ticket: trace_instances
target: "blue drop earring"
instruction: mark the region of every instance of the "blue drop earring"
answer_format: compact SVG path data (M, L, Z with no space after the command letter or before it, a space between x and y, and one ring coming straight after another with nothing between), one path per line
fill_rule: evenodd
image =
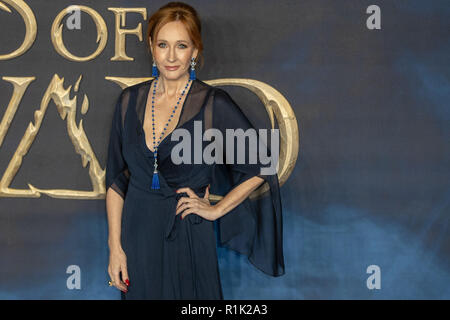
M158 70L156 65L155 60L153 60L152 72L152 76L154 77L157 77L158 75Z
M192 56L191 61L191 65L190 76L190 80L195 80L196 78L195 67L196 63L194 58Z

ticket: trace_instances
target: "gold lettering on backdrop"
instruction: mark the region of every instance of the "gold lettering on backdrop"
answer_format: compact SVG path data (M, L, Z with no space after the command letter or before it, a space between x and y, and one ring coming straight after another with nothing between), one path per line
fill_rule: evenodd
M81 119L78 127L75 122L77 96L70 100L69 95L71 87L64 89L63 85L64 79L54 75L42 99L40 109L35 111L34 116L35 123L30 123L0 181L0 197L38 197L42 194L57 198L80 199L100 199L105 198L105 190L104 186L105 172L100 166L84 131ZM29 189L17 189L9 188L22 163L22 159L27 153L39 130L50 100L54 101L62 120L66 119L68 133L77 153L81 155L82 164L83 168L90 162L89 173L93 187L93 191L85 191L61 189L39 189L28 183ZM102 17L94 10L85 6L72 5L61 11L54 20L51 30L51 40L57 52L63 57L72 61L82 62L91 60L98 56L106 47L108 35L107 27ZM204 81L213 86L231 85L244 87L256 94L263 103L270 119L271 127L275 129L275 120L280 130L280 150L278 170L280 185L284 184L294 168L297 158L299 146L298 124L294 113L289 103L278 90L258 80L228 78ZM96 26L98 47L94 53L86 57L78 57L69 52L63 43L62 34L63 27L62 20L67 14L71 14L75 10L79 10L88 14L93 20ZM147 18L146 8L107 8L115 14L115 54L110 61L135 61L125 53L126 35L135 35L142 42L142 26L140 22L135 29L122 29L126 24L126 13L137 13L142 15L145 22ZM18 12L24 21L26 28L25 39L19 48L8 54L0 55L0 60L12 59L25 53L32 45L36 39L37 25L35 17L29 6L22 0L0 0L0 10L12 13L6 3ZM13 84L14 88L12 97L0 123L0 148L13 120L21 100L29 84L34 81L36 77L3 77L2 79ZM125 77L104 77L119 85L121 89L152 79L152 77L131 78ZM84 94L81 110L81 114L86 114L89 108L89 98ZM258 196L268 190L268 186L266 182L249 196ZM217 195L210 195L210 200L217 201L224 197ZM81 75L74 86L74 92L78 92L79 84L81 80Z
M54 47L57 52L63 57L69 60L79 62L83 62L91 60L97 57L104 49L107 43L108 33L106 24L102 17L94 10L88 7L80 5L72 5L64 9L60 12L55 19L52 25L51 32L51 39ZM79 57L74 55L68 51L63 42L62 36L63 26L61 22L64 17L72 12L78 10L82 11L88 14L93 20L96 26L97 34L96 43L100 43L94 53L86 57Z
M0 55L0 60L5 60L12 59L19 56L24 54L32 45L36 39L37 29L37 24L36 19L32 11L28 5L24 1L20 0L4 0L0 2L0 10L2 10L11 13L11 11L4 3L8 4L16 10L20 15L24 21L26 29L25 37L23 42L19 48L12 52L8 54Z
M0 123L0 148L2 145L5 137L17 111L19 105L21 101L26 90L31 82L35 80L35 77L2 77L2 79L9 82L13 84L14 92L13 90L13 95L7 107L1 122Z
M86 94L85 93L83 100L82 106L81 108L81 112L84 116L86 114L89 108L89 100ZM76 82L74 86L74 91L75 93L78 92L80 81L81 83L82 76L81 74L79 78Z
M100 166L83 128L82 118L77 126L76 121L76 113L77 97L70 99L69 94L72 86L69 86L66 90L63 86L64 78L60 79L58 75L54 75L41 101L40 108L34 112L34 119L35 123L30 122L21 140L0 181L0 197L30 197L37 198L44 194L54 198L77 199L105 199L105 171ZM9 187L14 177L17 173L22 163L23 158L27 153L39 130L49 104L53 100L62 119L66 121L68 133L76 152L81 155L82 166L85 168L89 162L89 174L93 188L93 191L85 191L61 189L40 189L28 183L29 189L14 189ZM14 105L15 101L19 102L27 85L35 78L3 78L14 84L14 91L12 101L9 106ZM9 121L4 119L12 119L14 113L17 107L8 108L1 123L2 125L0 140L3 140L6 132L3 128L3 124Z
M115 55L109 60L114 61L134 61L134 58L128 57L125 50L126 36L128 34L137 36L141 43L143 41L142 30L142 25L140 22L135 29L122 29L126 24L126 14L132 12L141 14L143 16L144 22L147 18L147 13L146 8L107 8L114 13L115 17Z
M35 123L30 123L0 181L0 197L31 197L38 198L42 193L55 198L78 199L104 199L106 194L105 185L105 171L100 166L83 128L81 119L78 128L75 122L76 116L76 105L77 97L70 99L69 94L71 87L64 89L63 85L64 79L55 74L42 99L40 109L35 111L34 115ZM81 155L82 164L84 168L89 161L89 174L93 187L93 191L86 191L62 189L40 189L28 183L29 189L14 189L9 187L22 164L22 160L27 153L38 132L49 103L53 100L62 119L66 119L68 133L76 152ZM255 93L263 103L270 119L272 128L275 128L275 120L277 122L280 133L280 151L278 171L277 171L281 186L287 180L295 165L297 158L299 146L298 124L294 113L289 103L279 91L267 84L257 80L247 79L226 78L204 81L210 85L217 86L231 85L244 87ZM3 80L11 82L14 86L13 95L0 124L0 147L17 110L19 104L28 86L36 78L32 77L3 77ZM114 82L122 89L152 79L152 77L131 78L123 77L105 77L105 79ZM267 191L269 186L265 183L255 191L249 197L255 197ZM87 112L89 103L86 94L83 101L82 113ZM212 201L218 201L224 197L211 194L209 198ZM77 93L81 75L73 88Z
M134 85L153 79L153 77L143 78L139 78L119 77L110 77L106 76L105 79L115 83L115 84L119 85L121 89L125 89L127 87Z

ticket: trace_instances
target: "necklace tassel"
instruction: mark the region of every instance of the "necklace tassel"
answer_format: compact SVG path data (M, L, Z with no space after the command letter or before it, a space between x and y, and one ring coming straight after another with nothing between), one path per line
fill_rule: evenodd
M156 171L154 171L152 180L152 184L151 189L160 189L160 185L158 172Z
M158 172L157 167L158 166L157 161L157 154L155 151L154 156L154 170L153 174L152 181L151 189L160 189L160 184Z

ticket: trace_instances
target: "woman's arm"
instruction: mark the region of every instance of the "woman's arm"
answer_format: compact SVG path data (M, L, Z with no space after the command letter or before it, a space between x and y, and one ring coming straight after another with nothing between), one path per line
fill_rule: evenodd
M121 244L121 222L122 212L124 201L122 197L112 188L108 188L106 196L106 206L108 221L108 243L110 250L122 249Z
M208 220L213 221L223 216L241 203L260 185L265 181L256 175L238 185L230 191L215 205L211 205L208 199L209 195L209 186L207 189L203 198L199 198L193 191L193 190L187 187L181 188L176 191L177 193L182 192L187 193L189 197L183 197L178 200L176 214L182 213L181 219L182 218L191 213L195 213Z
M127 287L129 284L126 261L126 256L122 248L121 241L121 222L124 199L112 188L108 188L106 196L106 207L108 219L108 242L110 253L110 260L108 270L110 277L113 282L114 286L127 293ZM120 273L122 273L122 280L120 277Z
M238 185L230 191L217 203L213 206L216 210L216 220L229 212L241 203L257 188L264 182L264 179L256 176L245 181Z

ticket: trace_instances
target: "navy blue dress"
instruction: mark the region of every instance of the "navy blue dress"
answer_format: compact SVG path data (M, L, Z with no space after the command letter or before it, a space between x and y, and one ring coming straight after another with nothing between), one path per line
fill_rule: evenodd
M224 195L234 187L251 177L258 176L264 178L269 188L263 195L253 199L248 198L235 208L216 221L219 245L229 248L247 256L250 262L261 271L272 276L284 275L284 264L282 240L282 215L277 175L260 175L261 164L238 164L223 163L207 164L194 158L198 151L191 143L190 163L172 163L171 151L181 140L177 142L174 132L188 132L194 140L206 130L214 127L225 135L225 129L255 128L239 107L225 90L211 86L198 79L193 81L188 91L179 116L175 130L165 134L158 149L158 162L160 189L151 189L153 170L153 153L147 146L143 126L146 104L153 79L125 88L121 93L116 105L111 128L106 169L106 190L112 187L124 200L121 229L121 243L126 255L130 286L127 293L122 293L122 299L223 299L216 248L216 236L213 221L209 221L194 213L188 215L183 219L175 213L178 199L188 194L174 192L181 187L190 187L199 197L203 197L207 185L211 183L210 194ZM204 149L211 141L201 141Z

